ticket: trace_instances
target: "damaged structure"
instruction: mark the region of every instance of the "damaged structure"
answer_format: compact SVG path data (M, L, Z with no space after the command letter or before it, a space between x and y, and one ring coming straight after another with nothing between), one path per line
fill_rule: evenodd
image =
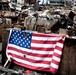
M64 1L59 0L55 0L55 2L53 3L54 0L53 1L51 0L46 1L44 0L40 0L41 2L39 5L39 10L34 10L34 3L36 3L36 0L2 0L4 1L0 1L0 59L0 74L3 75L54 75L52 74L59 75L76 75L76 65L75 67L76 59L76 54L75 50L76 44L76 6L71 2L73 1L69 0L71 3L69 6L68 1L68 0ZM46 50L44 49L45 47L49 47L48 43L51 41L48 41L46 46L45 44L43 49L39 48L38 47L39 51L41 52L36 51L41 54L39 55L36 54L35 49L38 49L33 47L34 51L31 51L31 49L30 48L28 52L25 46L26 51L25 49L26 52L23 51L24 49L20 47L24 47L26 43L24 43L24 39L26 40L31 37L26 38L23 38L23 36L26 37L30 35L32 37L34 36L39 36L38 37L37 43L39 44L40 42L42 47L43 47L43 44L48 40L53 36L58 38L61 39L61 40L57 41L56 45L53 37L52 43L53 44L52 47L55 45L56 48L60 49L63 52L58 51L57 53L61 54L59 55L55 53L55 57L53 57L53 55L52 55L49 54L51 53L49 49L47 48ZM16 54L17 54L18 50L19 49L20 52L19 53L21 57L20 58L21 60L24 60L24 62L22 61L22 63L20 63L13 57L18 57L17 55L13 55L13 53ZM49 62L50 61L51 61L50 57L52 56L52 63L55 63L53 64L49 66L56 66L52 69L50 68L51 73L47 67L48 71L46 71L46 68ZM13 45L11 44L11 48L12 47L17 44L17 49L13 48L17 51L16 52L12 51L12 48L10 52L10 47L9 42L10 44L14 39ZM47 37L45 36L49 37L43 42L42 43L43 38L42 40L41 37ZM35 38L33 41L34 45L36 45L37 47L36 40L37 38L35 37ZM44 55L44 59L40 59L40 56L44 54L47 54L45 55ZM8 58L9 54L11 57L12 61L9 61ZM32 66L31 64L29 68L28 66L29 62L31 62L32 60ZM23 45L24 46L19 45L19 40ZM56 74L54 71L56 67L57 69L58 67ZM44 66L45 67L45 71L43 70L42 66ZM34 58L32 54L33 52L35 57L36 56L38 56ZM63 40L61 38L61 37L65 37L65 41L64 38ZM53 65L56 64L60 65L57 67L57 65ZM61 44L65 44L63 46L63 48ZM35 63L35 67L31 67L34 65ZM44 52L46 53L43 52L46 51L49 53ZM56 50L55 48L53 51ZM20 64L25 63L22 65ZM38 64L41 63L42 65ZM29 41L28 39L27 43ZM58 60L57 61L57 62L54 61ZM44 64L44 65L42 64L43 62ZM26 65L26 66L23 65L27 64ZM14 34L17 33L16 35ZM60 3L58 2L60 1ZM33 34L33 36L31 35ZM40 33L40 37L39 35ZM40 41L38 41L39 39ZM64 39L64 41L64 43L63 42ZM61 46L62 48L60 48ZM30 54L30 50L31 52ZM54 59L55 58L55 60L53 60ZM18 64L16 63L18 62ZM24 54L21 54L22 53ZM46 59L45 57L46 56ZM36 60L38 61L35 61ZM41 61L42 60L44 61ZM39 67L40 66L42 67Z

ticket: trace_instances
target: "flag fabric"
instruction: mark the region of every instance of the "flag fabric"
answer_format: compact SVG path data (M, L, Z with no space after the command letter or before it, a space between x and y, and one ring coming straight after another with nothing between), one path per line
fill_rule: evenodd
M24 31L18 30L11 30L10 33L9 40L8 38L8 43L7 47L6 52L8 59L9 59L15 63L16 64L30 69L42 71L54 73L56 73L58 69L61 58L63 47L64 42L65 38L65 36L60 36L56 34L55 35L51 34L38 33L26 31L22 30Z

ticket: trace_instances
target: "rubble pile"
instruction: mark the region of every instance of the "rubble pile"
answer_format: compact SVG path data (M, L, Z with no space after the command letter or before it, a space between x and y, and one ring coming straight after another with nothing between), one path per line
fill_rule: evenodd
M46 73L43 74L43 72L40 74L39 74L40 72L33 71L29 74L23 73L27 70L22 67L18 66L13 63L12 63L9 65L8 63L7 67L4 67L5 64L7 59L5 52L3 52L7 50L5 50L6 48L7 47L3 48L2 44L3 44L4 41L6 43L4 44L7 45L7 41L6 41L7 39L6 38L8 38L9 30L11 29L24 30L37 32L41 33L50 34L52 33L61 35L76 36L76 10L75 12L73 8L73 11L71 6L67 6L65 7L64 5L58 6L58 5L56 6L55 4L55 6L51 4L52 5L41 5L39 9L39 11L35 11L34 8L34 6L30 5L23 9L19 11L19 10L14 9L10 9L9 4L10 3L3 1L5 2L1 2L0 3L0 7L2 3L3 7L1 8L0 9L0 64L3 66L0 66L0 70L3 70L0 73L1 73L0 75L15 75L15 74L18 75L51 75L51 73L48 74ZM4 58L2 58L2 53L3 54L5 54L5 55L3 55ZM5 5L7 5L6 8L5 10ZM5 41L3 37L5 36L5 37ZM12 64L15 66L10 66ZM14 70L16 69L17 71ZM2 61L3 59L3 62ZM7 68L9 69L6 69ZM8 73L9 71L9 74Z

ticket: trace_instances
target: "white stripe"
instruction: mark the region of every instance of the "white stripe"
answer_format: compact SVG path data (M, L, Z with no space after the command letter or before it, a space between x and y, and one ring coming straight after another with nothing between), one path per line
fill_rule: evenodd
M20 59L16 58L12 58L18 62L22 63L26 65L26 64L29 65L37 67L50 68L50 64L48 64L36 63L31 62Z
M54 52L60 55L62 55L62 51L60 51L56 49L55 48Z
M31 43L31 47L35 47L44 48L55 48L55 45L57 44L41 44L35 43Z
M32 59L35 60L41 60L50 61L50 63L52 59L50 58L52 57L46 58L48 57L43 58L45 57L41 58L43 57L38 57L27 55L26 54L26 58Z
M11 44L8 45L10 48L11 46L17 49L24 51L31 53L42 54L53 54L53 51L49 50L51 51L47 51L35 50L28 49L21 47Z
M38 40L45 41L43 40L52 41L56 41L60 38L58 37L37 37L39 36L35 37L37 36L32 36L32 40Z
M26 58L36 60L40 60L51 61L51 58L45 57L46 58L42 57L38 57L25 54L26 56ZM24 57L24 54L14 51L9 50L7 53L8 54L9 53L14 54L19 56ZM9 54L8 57L9 59Z
M17 55L23 57L25 55L23 53L17 52L14 50L9 50L8 49L7 54L9 53Z
M55 61L60 62L60 58L59 58L55 56L53 56L53 58Z
M58 46L62 48L63 48L63 43L61 43L57 42L57 46Z
M51 67L54 67L52 68L58 69L58 65L57 65L53 63L51 63Z

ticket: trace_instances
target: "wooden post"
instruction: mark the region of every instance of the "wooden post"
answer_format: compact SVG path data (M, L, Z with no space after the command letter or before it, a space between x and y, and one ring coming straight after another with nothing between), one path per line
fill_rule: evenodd
M9 62L9 60L7 59L4 65L5 68Z

